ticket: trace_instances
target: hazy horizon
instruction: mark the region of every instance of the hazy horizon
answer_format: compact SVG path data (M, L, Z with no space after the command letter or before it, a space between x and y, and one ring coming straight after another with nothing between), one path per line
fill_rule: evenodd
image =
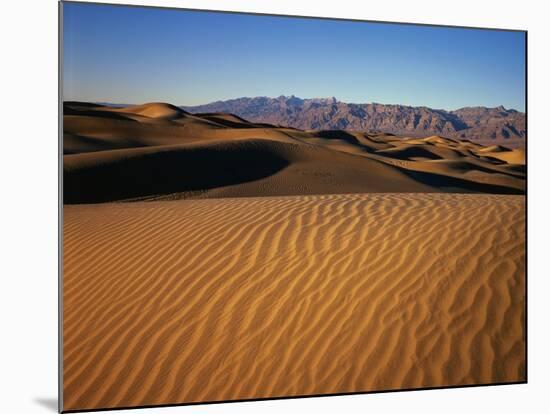
M303 99L334 97L342 103L372 103L428 107L436 109L453 110L468 106L503 107L525 112L525 32L471 29L255 15L77 3L64 3L64 75L63 80L64 100L129 104L160 101L183 106L193 106L244 97L263 97L296 96Z

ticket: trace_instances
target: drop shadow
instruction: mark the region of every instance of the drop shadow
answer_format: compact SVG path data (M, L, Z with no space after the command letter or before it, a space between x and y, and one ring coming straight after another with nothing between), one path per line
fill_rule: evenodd
M34 402L39 405L53 412L58 412L58 399L56 398L34 398Z

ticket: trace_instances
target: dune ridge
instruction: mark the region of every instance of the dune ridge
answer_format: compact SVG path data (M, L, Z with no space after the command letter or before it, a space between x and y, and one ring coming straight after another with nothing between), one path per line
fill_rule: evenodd
M66 102L64 116L64 203L69 204L94 203L143 199L173 199L387 192L429 193L434 192L524 194L526 177L525 152L521 149L511 150L501 146L485 147L477 143L434 136L418 138L368 132L328 131L306 131L250 122L231 114L216 113L190 114L170 104L155 103L119 108L76 102Z
M365 194L288 196L73 205L64 206L64 408L68 410L331 393L519 381L525 380L525 196L504 195L375 193Z

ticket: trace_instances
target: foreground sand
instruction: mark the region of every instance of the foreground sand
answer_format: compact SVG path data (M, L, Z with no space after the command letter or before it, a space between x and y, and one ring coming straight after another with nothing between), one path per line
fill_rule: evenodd
M64 406L65 410L395 389L525 380L525 225L524 196L404 193L238 198L64 206Z

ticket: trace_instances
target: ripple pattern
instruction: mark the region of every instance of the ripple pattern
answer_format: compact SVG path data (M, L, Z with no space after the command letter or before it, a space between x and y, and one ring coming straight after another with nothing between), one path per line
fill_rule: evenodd
M238 198L64 206L64 409L68 410L364 391L519 381L525 380L525 196L402 193Z

